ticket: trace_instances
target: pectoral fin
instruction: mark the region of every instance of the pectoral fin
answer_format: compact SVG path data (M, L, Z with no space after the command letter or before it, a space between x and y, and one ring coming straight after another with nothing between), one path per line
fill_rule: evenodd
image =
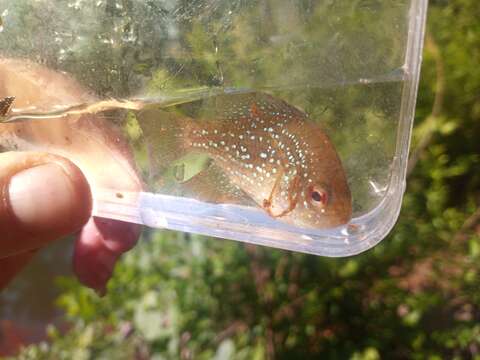
M274 199L278 196L281 190L281 180L283 176L284 172L282 171L278 176L276 181L271 191L270 195L268 199L264 199L263 204L264 209L271 217L275 218L279 218L287 215L295 209L297 205L299 197L300 191L299 186L300 182L300 178L298 176L294 176L289 182L286 190L288 203L286 207L277 206L277 205Z

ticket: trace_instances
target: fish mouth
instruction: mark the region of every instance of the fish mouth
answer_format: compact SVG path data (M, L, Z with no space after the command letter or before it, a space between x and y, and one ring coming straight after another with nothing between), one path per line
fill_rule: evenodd
M332 223L333 223L337 222L335 226L339 226L344 225L349 223L352 218L352 202L350 201L345 201L338 205L332 215Z
M352 218L352 205L351 201L343 201L336 204L336 206L330 209L325 213L318 217L316 223L309 226L319 229L324 229L333 228L348 224Z
M352 212L347 210L348 211L332 212L328 214L323 214L311 220L301 219L296 219L290 222L297 226L300 226L304 228L320 230L325 229L330 229L342 226L348 224L352 218Z
M332 227L335 227L348 224L351 221L353 213L352 195L346 181L345 181L343 185L339 190L338 193L341 194L332 205L330 211L329 216L331 220Z
M331 227L337 227L339 226L348 224L352 218L351 212L336 217L334 218L336 219L331 222Z
M326 217L320 221L319 222L316 227L318 229L324 229L333 228L348 224L350 222L351 218L351 214L344 214L338 215L332 214L331 216L327 217Z

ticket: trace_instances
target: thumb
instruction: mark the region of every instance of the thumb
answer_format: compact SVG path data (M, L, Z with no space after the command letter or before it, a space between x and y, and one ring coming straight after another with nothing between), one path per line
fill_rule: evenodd
M0 154L0 259L42 247L47 243L78 230L87 222L91 212L91 193L87 180L77 166L65 158L45 153L21 152L7 152Z

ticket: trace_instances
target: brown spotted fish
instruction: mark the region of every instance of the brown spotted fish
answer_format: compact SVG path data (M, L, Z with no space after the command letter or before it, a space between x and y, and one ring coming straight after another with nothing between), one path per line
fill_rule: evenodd
M328 228L348 223L352 213L352 201L344 169L331 141L318 124L310 121L305 113L279 99L264 93L254 92L215 96L208 107L211 111L198 120L165 112L160 122L161 128L157 129L172 139L172 128L176 131L175 153L194 152L208 155L212 162L208 168L183 184L191 190L192 196L213 202L250 204L254 203L273 217L298 226L314 228Z

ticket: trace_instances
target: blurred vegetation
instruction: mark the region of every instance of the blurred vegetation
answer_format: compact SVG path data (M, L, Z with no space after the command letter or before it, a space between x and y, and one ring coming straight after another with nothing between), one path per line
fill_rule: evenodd
M58 284L65 290L57 303L65 312L70 329L65 335L52 327L49 331L52 341L24 349L19 359L282 359L313 358L353 359L408 358L416 359L469 358L480 359L480 75L480 8L476 0L432 1L430 5L427 40L417 109L408 185L400 218L393 232L380 245L361 255L345 259L330 259L170 232L145 231L142 242L118 264L106 298L100 298L71 279L62 279ZM254 67L261 75L230 74L242 63L240 55L249 52L244 48L235 48L239 63L220 71L218 54L207 40L202 46L202 12L188 14L205 5L223 2L183 1L183 12L199 21L184 23L191 28L180 42L194 53L194 57L178 61L186 51L179 48L167 50L169 44L130 26L128 5L136 2L107 0L106 10L116 12L111 20L142 36L128 38L143 41L142 52L136 54L126 47L112 48L90 46L83 52L72 52L70 61L48 64L90 77L89 72L74 71L79 54L92 59L86 52L125 51L125 57L109 55L119 63L110 80L81 79L87 84L95 80L94 88L103 94L118 91L117 95L132 93L135 87L166 88L220 85L223 77L253 87L256 76L269 76L269 64ZM140 26L163 26L154 19L169 12L168 2L144 1L144 22L134 22ZM236 10L235 6L252 6L253 1L230 1L231 8L203 9L219 16L219 33L231 24L218 15ZM167 66L153 72L155 56L163 51L172 51ZM382 5L381 1L352 1L350 27L356 28L355 6L367 3L374 8ZM85 33L102 32L91 23L88 16L85 20ZM257 27L268 38L268 22ZM301 0L299 4L307 9L313 2ZM130 77L129 68L135 68L138 76ZM177 85L164 85L178 76ZM395 65L394 56L385 66L389 68ZM396 37L385 31L385 41ZM266 10L274 1L262 1ZM19 6L38 3L18 1ZM24 8L30 17L37 12ZM158 29L159 35L172 30ZM246 16L238 21L253 21ZM238 36L254 36L247 32Z

